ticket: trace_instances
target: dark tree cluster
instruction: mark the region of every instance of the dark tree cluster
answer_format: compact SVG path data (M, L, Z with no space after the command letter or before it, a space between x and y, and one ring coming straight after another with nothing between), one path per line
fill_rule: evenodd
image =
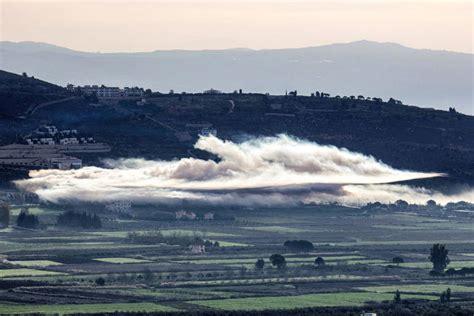
M325 260L321 257L320 256L316 258L314 263L316 263L314 264L318 267L322 267L325 266Z
M19 215L17 219L17 226L27 228L34 229L38 227L39 225L39 221L37 216L33 214L29 214L28 212L24 211L22 211Z
M0 227L7 227L9 226L10 218L10 208L8 204L0 204Z
M80 213L72 211L68 211L58 216L57 221L57 226L73 227L77 227L86 229L90 229L94 228L97 229L102 227L102 223L100 217L95 214L89 214L85 212Z
M279 269L283 269L286 268L286 261L285 257L280 254L274 254L269 257L271 264Z
M429 258L429 259L433 264L433 271L441 274L450 262L450 260L448 256L448 251L445 246L446 245L440 244L434 244L432 248L431 247L431 252Z
M284 247L288 248L290 251L307 252L314 250L314 246L310 241L304 240L288 240L284 242Z

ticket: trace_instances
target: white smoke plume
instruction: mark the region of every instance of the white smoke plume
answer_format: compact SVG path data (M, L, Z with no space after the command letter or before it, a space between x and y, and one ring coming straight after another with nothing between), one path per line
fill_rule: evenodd
M16 185L20 188L38 194L42 200L57 202L74 200L104 202L119 200L128 200L139 202L171 203L182 200L218 204L261 205L289 204L319 202L338 202L350 205L356 205L374 201L392 202L398 199L404 199L410 202L424 203L436 195L439 201L450 201L450 197L421 188L388 184L393 182L442 176L438 173L425 173L394 169L372 157L331 146L325 146L284 135L273 137L261 137L239 143L224 141L213 136L200 137L194 147L209 152L219 157L218 161L187 158L169 161L136 159L107 160L105 168L87 167L77 170L47 170L31 171L29 179L17 181ZM462 199L470 201L474 200L472 195L468 194Z

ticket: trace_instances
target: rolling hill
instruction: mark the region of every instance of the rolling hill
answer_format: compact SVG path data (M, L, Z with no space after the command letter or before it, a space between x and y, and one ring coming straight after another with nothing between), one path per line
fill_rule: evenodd
M141 157L151 159L169 159L194 156L207 157L203 152L194 149L193 145L204 128L209 127L216 130L219 137L238 141L253 136L271 136L284 133L323 144L328 144L371 155L396 168L434 172L446 172L453 179L472 182L474 175L474 117L455 112L427 109L394 103L348 98L271 95L254 93L180 94L153 94L144 105L137 105L136 100L123 100L117 103L100 105L92 104L85 97L67 95L62 88L34 79L3 73L0 77L0 86L10 87L10 98L20 98L25 94L35 97L22 104L22 109L27 109L43 100L41 92L36 100L37 88L47 86L46 95L54 96L58 102L49 102L33 111L18 111L16 116L10 116L11 108L3 107L0 112L0 145L16 142L42 124L53 124L62 129L77 129L83 134L93 136L97 141L110 144L113 148L109 158L130 157ZM100 156L81 157L92 163L99 163ZM22 85L23 90L14 89L19 83L26 81L35 84L28 86ZM4 95L0 93L0 103L4 104Z
M174 50L137 53L96 53L80 52L48 44L28 42L0 42L0 69L18 73L25 71L59 85L70 83L81 85L86 84L102 84L114 86L139 86L162 92L175 91L199 92L211 88L227 91L239 90L276 94L283 94L285 90L297 90L301 94L309 94L319 89L332 94L376 96L386 99L393 97L403 100L407 104L444 109L454 106L459 112L474 114L473 95L473 54L413 49L396 44L360 41L349 43L305 48L262 50L240 49L193 51Z

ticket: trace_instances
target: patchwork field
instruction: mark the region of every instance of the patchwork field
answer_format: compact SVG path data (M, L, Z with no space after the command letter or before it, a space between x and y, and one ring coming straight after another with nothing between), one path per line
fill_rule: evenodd
M434 267L428 258L433 243L440 241L446 244L451 261L446 268L474 268L474 231L460 228L474 223L474 219L466 218L461 226L460 221L423 214L394 212L370 215L355 209L330 206L316 206L309 208L248 210L244 209L222 211L224 219L205 221L184 221L150 218L151 214L165 215L166 210L138 209L136 217L123 219L106 218L101 229L65 229L52 225L58 210L35 205L40 221L44 218L44 226L38 229L25 230L12 227L0 230L0 314L56 313L61 314L80 312L95 313L120 311L124 312L221 311L241 311L314 307L360 306L369 311L374 302L393 302L396 290L400 291L402 301L427 302L439 301L441 293L450 288L452 304L470 308L474 303L474 280L470 275L432 276L428 272ZM295 250L282 245L288 240L307 240L315 246L310 250ZM284 256L285 264L281 267L269 260L274 253ZM182 242L194 242L208 245L204 249L193 247ZM129 236L132 232L145 237L135 240ZM401 257L404 263L393 263L394 257ZM152 238L158 231L161 237L158 242ZM263 258L263 265L259 267L255 263ZM319 256L324 263L314 263Z

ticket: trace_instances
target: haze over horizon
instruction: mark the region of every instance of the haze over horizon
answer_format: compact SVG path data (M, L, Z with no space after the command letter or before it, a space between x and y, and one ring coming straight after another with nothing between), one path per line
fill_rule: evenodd
M98 52L139 52L176 49L192 50L213 49L225 49L239 47L254 49L300 48L357 41L363 39L381 42L392 42L419 49L444 50L469 53L473 52L472 20L473 6L471 1L421 0L406 2L395 0L381 2L366 0L351 0L329 1L325 0L275 1L169 1L165 0L130 2L124 1L113 2L105 0L83 1L72 0L60 2L41 0L24 0L20 1L0 0L0 41L32 41L49 43L79 51Z
M188 52L223 51L256 51L254 52L265 51L293 50L313 48L326 47L341 45L372 43L384 45L391 45L411 49L419 50L444 52L462 54L474 55L474 51L470 52L454 51L446 49L417 48L395 42L370 40L368 39L361 39L357 40L342 42L337 42L322 44L317 44L298 47L261 48L241 47L204 48L198 48L182 49L178 48L142 50L132 51L99 51L83 50L47 42L40 42L27 40L19 41L1 40L0 43L20 45L25 45L27 46L32 45L36 46L36 49L40 47L51 49L58 48L56 49L67 50L80 53L93 54L136 54L162 52L181 52L179 51Z

